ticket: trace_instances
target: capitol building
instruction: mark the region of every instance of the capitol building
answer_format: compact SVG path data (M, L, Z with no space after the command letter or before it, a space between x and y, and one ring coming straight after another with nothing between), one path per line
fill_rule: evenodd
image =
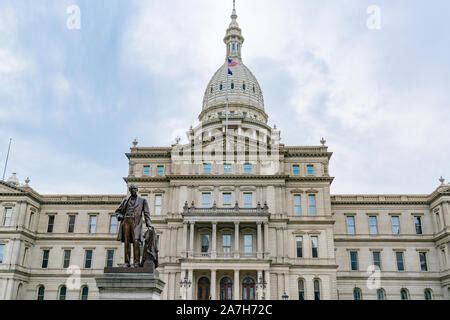
M333 180L328 164L332 155L323 138L317 146L290 146L280 143L280 130L267 124L269 116L265 111L263 93L257 79L242 61L244 39L234 8L225 38L224 63L212 77L206 87L198 125L187 129L187 144L179 142L167 147L143 147L135 140L127 154L129 170L124 182L138 186L140 196L148 199L152 221L158 236L160 278L166 283L160 299L217 300L361 300L435 300L450 299L450 185L443 180L429 194L417 195L353 194L349 195L331 194L330 190ZM96 300L100 296L95 278L103 274L104 268L123 264L123 244L117 241L118 222L114 212L126 195L45 195L32 188L28 180L21 184L14 174L6 181L0 181L0 300Z

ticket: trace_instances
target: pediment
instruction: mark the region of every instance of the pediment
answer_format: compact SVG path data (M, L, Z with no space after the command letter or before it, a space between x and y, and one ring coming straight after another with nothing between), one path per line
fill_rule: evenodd
M12 186L6 183L7 182L0 181L0 194L3 193L23 193L23 191L17 187Z

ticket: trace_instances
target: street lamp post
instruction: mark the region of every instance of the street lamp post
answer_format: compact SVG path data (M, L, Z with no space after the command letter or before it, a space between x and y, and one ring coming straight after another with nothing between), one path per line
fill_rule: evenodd
M179 282L181 288L185 288L184 293L184 300L186 300L187 290L187 288L190 288L192 284L192 283L186 276L184 279Z
M289 298L289 297L285 291L284 294L282 296L282 300L288 300Z

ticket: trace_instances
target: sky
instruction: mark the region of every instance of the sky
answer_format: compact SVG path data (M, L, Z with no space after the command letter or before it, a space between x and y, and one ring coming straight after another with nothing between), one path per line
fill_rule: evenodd
M0 5L0 160L2 172L10 137L13 141L6 177L15 171L22 182L30 176L32 188L43 194L122 194L127 191L123 178L128 172L127 153L135 137L141 146L170 146L178 135L185 139L188 128L197 124L205 89L214 72L222 65L225 57L224 35L230 20L232 0L70 0L1 0ZM333 156L330 165L330 174L335 177L330 191L334 194L430 194L438 186L441 175L450 179L450 26L447 15L450 10L450 2L445 0L237 0L238 21L245 37L243 60L256 76L263 90L270 125L276 124L286 145L318 145L323 136ZM80 9L80 29L73 28L74 11L67 11L73 4Z

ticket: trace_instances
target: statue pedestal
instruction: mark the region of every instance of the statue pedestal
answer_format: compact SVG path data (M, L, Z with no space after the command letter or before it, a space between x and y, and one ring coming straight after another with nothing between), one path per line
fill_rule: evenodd
M165 284L159 277L158 272L151 267L136 268L117 267L113 268L104 268L104 275L96 278L97 286L99 290L99 300L159 300L160 296Z

